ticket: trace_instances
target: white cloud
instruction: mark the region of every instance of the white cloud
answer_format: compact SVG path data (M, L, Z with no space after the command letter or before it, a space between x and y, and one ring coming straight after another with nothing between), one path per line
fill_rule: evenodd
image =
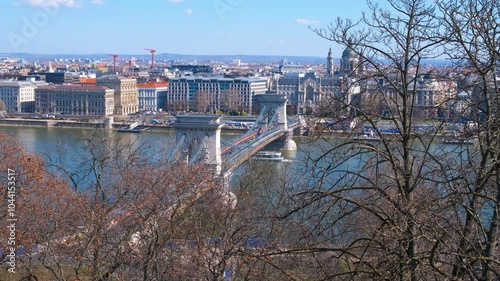
M91 0L91 3L95 5L102 5L106 3L102 0Z
M178 4L183 2L186 0L168 0L169 3Z
M190 9L185 9L183 12L187 15L192 15L193 11L193 10L189 8Z
M45 7L49 6L56 7L66 7L77 8L82 6L82 1L74 0L27 0L23 2L20 3L23 4L28 5L34 7ZM15 2L18 3L20 2Z
M311 20L304 18L297 18L296 21L297 24L304 25L315 25L320 24L320 22L315 20Z

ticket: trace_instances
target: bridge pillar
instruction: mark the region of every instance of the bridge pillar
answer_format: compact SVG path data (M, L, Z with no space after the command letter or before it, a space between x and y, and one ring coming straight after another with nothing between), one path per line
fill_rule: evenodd
M288 151L296 151L297 149L297 145L293 138L294 135L293 130L288 130L285 136L285 141L282 149Z
M180 115L175 117L177 119L173 126L176 132L176 141L179 142L183 139L183 147L179 148L182 154L180 158L189 163L195 157L200 158L199 162L209 166L209 169L212 169L216 175L221 173L222 160L221 157L221 141L220 132L223 125L221 121L222 116L216 115ZM204 155L196 155L201 152Z
M285 95L273 94L263 94L259 96L260 102L260 106L266 106L268 113L273 111L278 114L277 117L277 123L280 128L287 131L287 122L286 107L287 99Z
M236 195L232 192L231 191L231 182L232 172L224 172L226 173L221 173L218 177L219 182L220 180L220 185L222 188L218 190L219 194L219 198L220 198L222 203L231 208L236 209L237 199Z

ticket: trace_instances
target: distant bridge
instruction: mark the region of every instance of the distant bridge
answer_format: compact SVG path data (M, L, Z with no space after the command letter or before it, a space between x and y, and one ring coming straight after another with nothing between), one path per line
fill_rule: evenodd
M261 95L260 104L261 111L254 124L246 133L228 142L221 140L220 133L223 124L221 115L203 115L195 114L178 116L174 126L176 133L176 145L169 157L169 163L176 163L181 162L193 166L205 165L213 171L215 175L225 177L231 174L234 169L268 144L280 138L288 137L287 142L292 142L293 129L300 127L299 119L288 119L286 113L286 99L285 95L269 94Z

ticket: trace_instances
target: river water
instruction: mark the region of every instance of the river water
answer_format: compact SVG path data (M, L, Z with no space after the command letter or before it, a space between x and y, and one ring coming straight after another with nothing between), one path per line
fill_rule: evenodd
M79 159L83 159L86 153L83 148L82 136L90 134L95 130L89 129L17 127L0 127L0 133L10 134L21 143L28 151L43 155L47 162L53 161L59 150L64 149L63 160L71 165ZM266 164L266 170L272 177L277 178L277 173L281 173L285 166L287 173L300 177L303 181L313 180L318 175L314 169L315 165L314 159L329 149L337 139L322 139L314 140L310 138L296 139L299 151L290 153L283 152L284 157L293 160L292 162ZM168 157L168 153L175 147L175 132L158 132L146 131L139 134L127 133L114 133L107 131L111 138L117 140L121 143L129 143L132 147L137 148L143 145L145 151L155 158ZM352 171L362 168L364 162L372 156L365 154L349 157L336 167L339 171ZM463 148L452 145L444 145L435 143L432 149L438 155L452 155L452 158L467 158ZM235 171L235 175L246 173L245 169L256 169L255 165L249 168L248 163L244 163L240 168ZM228 141L236 137L236 135L221 134L221 138ZM323 163L331 164L330 159L324 158Z
M11 135L24 147L30 152L40 154L46 156L52 155L64 146L71 156L82 153L83 149L83 145L82 138L92 133L93 129L60 128L48 127L49 128L27 127L4 127L0 126L0 133ZM152 154L171 149L175 146L175 132L162 132L146 131L139 134L133 133L116 133L112 138L118 140L123 143L130 143L137 147L146 144L148 145L148 149ZM229 141L238 136L234 134L221 134L221 139ZM285 153L284 154L286 158L293 159L297 159L297 153ZM308 144L302 143L300 149L307 148Z
M30 127L4 127L0 126L0 133L11 135L24 147L30 152L39 154L43 156L47 163L50 163L58 160L57 158L62 156L64 162L68 163L70 169L72 164L78 163L88 155L85 151L82 139L96 131L91 129L59 128L50 127L46 128ZM150 157L160 159L161 157L168 158L168 154L175 146L175 132L162 132L146 131L139 134L131 133L114 133L110 131L100 131L103 132L108 132L110 138L125 144L129 144L136 149L140 148ZM282 153L286 158L291 159L305 158L302 149L306 149L311 145L304 143L299 145L299 152ZM220 134L223 140L230 141L238 136L233 134ZM239 174L240 169L236 169L235 175ZM64 153L59 154L62 150ZM278 165L282 164L274 163Z

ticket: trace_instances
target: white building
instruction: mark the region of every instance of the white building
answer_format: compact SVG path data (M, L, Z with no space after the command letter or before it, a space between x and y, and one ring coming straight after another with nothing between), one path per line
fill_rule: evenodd
M138 92L138 102L139 110L153 111L157 111L161 110L166 109L166 104L168 88L168 82L148 82L143 84L137 84Z
M106 87L93 85L87 85L53 85L40 87L35 90L36 100L36 112L47 114L60 114L78 116L109 116L113 115L114 105L114 97L115 91Z
M48 84L44 82L18 81L8 80L4 80L0 82L0 100L4 101L6 105L8 112L23 113L30 113L35 112L35 89L39 86Z

